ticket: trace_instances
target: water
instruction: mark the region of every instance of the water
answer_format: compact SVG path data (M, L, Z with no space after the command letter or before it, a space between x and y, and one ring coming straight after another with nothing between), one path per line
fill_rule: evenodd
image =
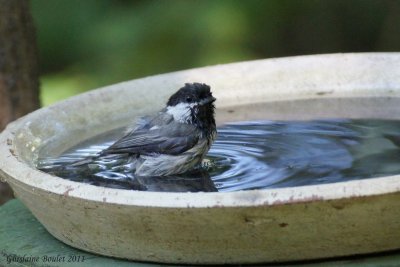
M257 189L288 187L316 184L324 184L352 180L386 176L400 173L400 121L380 120L346 120L290 121L258 121L231 123L218 128L218 136L210 150L202 166L192 173L171 177L135 177L126 169L130 162L123 158L113 158L95 166L96 173L79 173L68 170L61 172L57 170L58 166L65 165L95 154L113 143L123 131L118 129L81 143L65 152L61 157L43 159L39 161L38 168L71 180L107 187L136 190L182 192L191 191L222 192Z

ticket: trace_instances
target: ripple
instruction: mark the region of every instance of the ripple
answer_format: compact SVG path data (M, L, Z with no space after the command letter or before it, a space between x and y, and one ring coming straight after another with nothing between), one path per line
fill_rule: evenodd
M136 190L184 192L188 191L215 191L228 192L232 191L320 184L391 175L400 173L400 122L383 120L332 120L298 121L258 121L230 123L219 128L217 137L206 158L207 164L191 173L172 177L153 177L139 178L133 176L130 160L122 157L113 157L95 162L91 167L92 172L79 173L67 168L62 172L53 172L58 168L94 155L112 144L121 129L87 140L65 152L61 157L41 159L38 164L41 169L71 180L109 187Z

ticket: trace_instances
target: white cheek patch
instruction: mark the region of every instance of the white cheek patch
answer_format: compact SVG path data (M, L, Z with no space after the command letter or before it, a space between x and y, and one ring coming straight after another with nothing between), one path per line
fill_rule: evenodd
M168 106L167 109L167 113L173 116L174 120L183 123L192 121L191 120L191 114L190 110L192 109L195 104L184 103L180 103L174 106Z

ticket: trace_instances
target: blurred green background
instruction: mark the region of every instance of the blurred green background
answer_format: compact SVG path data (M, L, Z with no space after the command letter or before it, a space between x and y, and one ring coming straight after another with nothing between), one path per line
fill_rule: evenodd
M31 4L34 21L36 25L41 67L41 97L42 105L47 105L64 98L90 89L122 81L156 74L202 66L265 58L308 54L350 52L400 51L400 1L394 0L218 0L79 0L32 0Z

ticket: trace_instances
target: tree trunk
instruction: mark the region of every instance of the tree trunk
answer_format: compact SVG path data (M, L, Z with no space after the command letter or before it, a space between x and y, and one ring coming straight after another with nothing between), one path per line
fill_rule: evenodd
M7 123L38 108L39 104L38 89L39 91L38 68L37 51L33 21L29 9L29 4L28 0L0 0L0 131L6 127ZM0 205L13 195L10 189L6 184L0 183Z

